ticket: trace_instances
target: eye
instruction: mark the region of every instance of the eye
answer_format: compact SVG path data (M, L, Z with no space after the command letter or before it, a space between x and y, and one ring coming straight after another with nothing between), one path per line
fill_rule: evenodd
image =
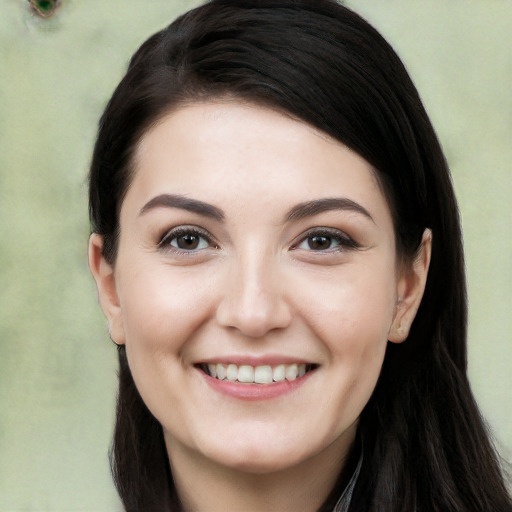
M208 247L208 241L198 234L190 233L185 234L173 237L171 241L170 240L170 245L179 249L185 250L189 250L204 249Z
M216 247L209 235L198 228L184 226L182 227L175 228L165 234L161 241L159 243L159 247L173 250L177 252L195 252L213 247Z
M298 245L298 248L303 249L308 249L316 251L326 250L331 249L340 245L338 240L337 240L332 237L324 235L314 235L306 238L302 243Z
M324 229L313 231L309 231L304 238L301 239L299 243L294 246L293 249L298 249L317 252L331 252L357 248L358 244L347 235L337 229L324 228Z

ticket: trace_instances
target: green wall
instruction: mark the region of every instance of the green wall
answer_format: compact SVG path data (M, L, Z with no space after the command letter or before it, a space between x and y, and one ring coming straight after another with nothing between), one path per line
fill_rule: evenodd
M198 3L194 0L63 0L57 16L43 21L30 14L25 0L0 0L0 511L45 510L119 511L120 507L110 479L107 457L115 402L116 360L114 346L109 342L86 261L88 229L85 179L98 117L134 50L148 35L167 24L179 13ZM512 229L510 199L512 195L512 3L508 0L354 0L347 3L374 23L401 54L421 93L445 149L452 171L463 217L470 299L470 374L474 390L505 458L512 460L512 350L509 334L512 330Z

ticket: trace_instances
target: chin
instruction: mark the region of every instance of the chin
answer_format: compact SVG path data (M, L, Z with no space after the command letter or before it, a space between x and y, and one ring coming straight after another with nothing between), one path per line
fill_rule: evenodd
M204 453L207 457L221 465L237 471L256 474L264 474L277 472L294 467L313 456L315 450L311 447L312 453L297 448L304 444L304 440L292 444L289 439L278 442L265 443L263 439L259 439L257 443L239 440L235 443L231 443L230 449L226 449L226 445L216 447L211 453Z
M276 453L270 454L256 453L253 452L241 457L240 454L228 459L225 454L219 462L225 466L237 471L254 474L265 474L274 473L288 469L295 466L299 465L301 461L300 457L283 454L277 455Z

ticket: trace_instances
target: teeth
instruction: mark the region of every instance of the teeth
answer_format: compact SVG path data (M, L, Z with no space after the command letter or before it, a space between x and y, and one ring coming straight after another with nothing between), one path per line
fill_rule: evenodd
M227 373L226 366L221 364L218 364L213 366L217 367L216 368L216 376L211 373L209 374L213 377L219 378L217 379L222 380L223 380L227 377Z
M298 365L296 364L291 364L293 365L288 365L285 370L285 374L286 380L291 381L295 380L297 378L298 372Z
M264 365L255 367L248 365L225 364L219 363L213 364L203 365L203 368L211 377L232 382L267 384L274 382L281 382L285 380L293 381L299 377L304 376L311 367L304 364L299 364L295 363L287 365L283 364L272 367L268 365Z
M227 367L227 373L226 377L228 381L235 382L238 378L238 367L234 364L229 364Z
M241 382L246 383L250 383L254 382L255 378L255 371L253 367L248 365L243 365L238 368L238 381Z
M269 384L273 382L273 374L271 366L259 366L255 368L254 376L254 382L262 384Z
M278 366L274 368L273 373L273 380L276 382L284 381L285 380L286 368L284 364Z
M212 364L208 364L208 370L209 374L213 377L217 377L217 373L216 366L218 365Z

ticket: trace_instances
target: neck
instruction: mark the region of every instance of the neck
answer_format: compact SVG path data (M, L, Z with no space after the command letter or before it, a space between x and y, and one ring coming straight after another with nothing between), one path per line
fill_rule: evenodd
M345 472L351 446L336 446L336 442L311 458L287 469L262 473L253 473L222 466L166 436L166 443L173 476L177 491L186 512L224 512L228 510L242 510L246 512L315 512L319 510L330 495L334 487L343 486L351 476ZM342 482L339 475L343 475Z

